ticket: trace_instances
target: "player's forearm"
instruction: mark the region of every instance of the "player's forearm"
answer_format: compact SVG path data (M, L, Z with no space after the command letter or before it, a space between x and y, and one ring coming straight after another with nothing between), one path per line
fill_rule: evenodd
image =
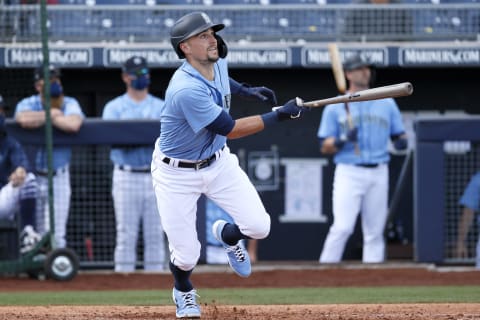
M320 149L321 153L326 154L335 154L338 150L338 149L335 143L336 139L335 137L329 137L324 139Z
M16 116L16 120L19 125L24 128L30 129L37 128L45 124L45 112L43 111L21 111L23 112L19 112Z
M236 139L251 135L261 131L265 128L264 123L260 115L251 116L242 118L236 120L233 128L227 136L228 139Z
M458 229L458 234L457 239L458 243L464 243L466 239L469 230L473 221L475 213L472 209L465 207L463 210L462 215L459 222Z
M59 116L52 117L52 124L57 128L63 131L73 133L78 132L82 124L83 120L81 116L77 115L70 115L66 116L62 115L57 115Z

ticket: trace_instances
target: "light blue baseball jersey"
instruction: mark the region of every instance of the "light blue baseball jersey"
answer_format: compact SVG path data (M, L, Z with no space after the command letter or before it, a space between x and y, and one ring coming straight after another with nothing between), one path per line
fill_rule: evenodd
M353 143L347 143L334 155L334 163L355 164L362 164L385 163L389 161L388 144L391 135L397 135L405 132L400 111L397 105L392 98L377 100L349 103L349 109L355 127L358 127L358 145L360 150L360 154L355 154L355 147ZM336 137L336 139L345 140L348 129L347 114L345 109L345 105L342 103L329 105L324 109L317 135L319 138Z
M162 152L169 157L188 160L200 160L208 158L223 146L226 142L226 137L209 131L205 127L218 117L222 109L229 113L230 103L230 91L228 69L226 59L219 59L214 65L214 80L210 81L206 79L186 61L176 70L166 91L165 102L161 117L161 130L159 142L159 147Z
M164 104L163 100L152 95L148 94L146 98L140 102L133 101L126 93L115 98L107 103L103 111L102 118L108 120L144 119L160 119L161 112L163 108ZM150 167L152 157L153 147L131 147L129 148L115 148L111 150L110 158L114 164L121 165L127 165L138 168Z
M480 171L473 176L465 189L461 198L459 202L460 204L473 210L478 212L480 203Z
M23 99L16 105L15 116L20 112L25 111L40 111L44 110L41 100L40 95L34 95ZM71 156L71 147L60 146L62 147L54 147L52 152L53 156L53 169L55 170L69 164ZM74 97L64 96L64 101L61 109L65 116L72 115L79 115L83 118L85 117L78 102ZM47 169L47 154L45 148L39 148L35 160L35 170L46 171Z

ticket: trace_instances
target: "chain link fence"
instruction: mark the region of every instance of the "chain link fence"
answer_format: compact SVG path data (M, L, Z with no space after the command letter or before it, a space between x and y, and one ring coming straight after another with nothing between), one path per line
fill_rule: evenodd
M353 41L427 41L478 40L480 33L480 4L476 3L462 4L388 4L384 5L362 4L352 4L346 5L334 4L320 5L314 4L226 5L222 4L204 5L191 4L185 5L52 5L48 6L48 35L51 42L96 42L105 43L118 42L126 44L148 42L169 42L169 29L178 18L187 13L196 10L204 11L215 21L224 23L227 27L221 34L229 41ZM40 34L39 6L35 5L0 5L0 42L7 43L30 42L38 41Z

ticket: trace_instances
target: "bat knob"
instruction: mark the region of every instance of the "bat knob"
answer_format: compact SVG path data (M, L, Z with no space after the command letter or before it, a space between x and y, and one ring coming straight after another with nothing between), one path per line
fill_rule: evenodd
M413 92L413 85L411 83L407 83L407 91L408 95L411 95Z
M298 97L296 97L296 104L301 107L303 106L303 99L302 99Z

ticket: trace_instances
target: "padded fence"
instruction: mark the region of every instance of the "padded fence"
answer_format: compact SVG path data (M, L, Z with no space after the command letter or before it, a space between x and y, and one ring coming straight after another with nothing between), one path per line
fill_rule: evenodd
M479 229L480 225L475 218L469 229L468 235L466 239L466 244L468 252L468 258L464 259L457 256L456 251L456 246L458 238L458 228L460 217L462 213L462 207L459 202L463 194L465 189L474 175L480 171L480 145L479 141L452 141L444 143L445 161L445 184L446 188L445 193L445 224L444 228L445 240L445 245L444 252L445 262L460 263L473 263L476 255L476 246L479 235Z
M459 202L466 187L470 180L480 169L480 136L477 129L480 124L480 118L471 116L467 117L424 118L416 121L416 141L414 185L415 191L414 209L415 241L415 260L420 262L451 263L463 263L470 264L475 261L475 252L478 236L478 220L474 219L465 242L468 250L468 257L460 258L457 254L455 249L458 238L458 228L462 207Z

